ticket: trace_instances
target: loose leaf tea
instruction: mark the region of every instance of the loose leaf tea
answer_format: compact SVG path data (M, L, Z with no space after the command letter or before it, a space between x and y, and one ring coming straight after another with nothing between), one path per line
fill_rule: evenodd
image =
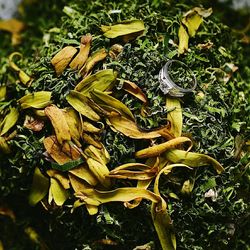
M1 199L14 212L19 211L15 221L4 219L0 230L2 246L7 249L57 248L62 249L139 249L143 248L162 249L247 249L248 236L246 230L237 230L247 227L249 156L249 81L250 77L248 48L242 39L250 35L247 23L237 12L233 12L234 22L228 16L227 8L218 9L223 3L205 1L197 7L188 1L175 2L171 1L105 1L53 1L31 5L24 1L20 17L27 28L21 32L23 44L13 47L8 32L1 32L0 62L1 66L0 99L0 169ZM191 71L175 63L168 69L173 83L186 88L192 87L193 73L198 81L195 90L177 99L161 93L158 79L159 71L170 59L182 61ZM234 30L222 23L223 18Z

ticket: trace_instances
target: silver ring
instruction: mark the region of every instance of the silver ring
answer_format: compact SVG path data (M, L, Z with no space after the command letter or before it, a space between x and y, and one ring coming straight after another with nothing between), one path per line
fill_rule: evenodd
M164 94L168 94L174 97L183 97L186 93L193 92L197 85L197 81L195 76L191 69L184 63L180 61L176 60L169 60L162 68L159 73L159 79L160 85L159 87ZM179 83L174 82L174 79L172 79L174 74L179 74L182 69L182 71L184 70L185 72L183 76L179 75L178 76L182 81L182 85L188 84L189 86L186 88L182 86L179 86ZM179 64L178 73L177 71L172 73L170 72L173 64Z

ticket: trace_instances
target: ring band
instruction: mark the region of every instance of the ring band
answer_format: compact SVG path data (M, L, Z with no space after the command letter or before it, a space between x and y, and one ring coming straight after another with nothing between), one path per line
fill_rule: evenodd
M159 73L159 77L160 87L161 91L165 94L168 94L174 97L182 97L187 93L193 92L196 87L197 83L196 77L189 67L184 63L180 61L176 60L169 60L162 68ZM191 77L192 83L192 87L190 88L183 88L177 85L171 78L169 73L169 69L173 63L177 63L180 64L180 67L185 68L190 75Z

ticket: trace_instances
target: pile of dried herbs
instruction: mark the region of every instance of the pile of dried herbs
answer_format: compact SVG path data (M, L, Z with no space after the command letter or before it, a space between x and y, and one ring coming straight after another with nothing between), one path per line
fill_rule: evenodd
M4 249L161 249L174 249L175 235L178 249L249 249L249 207L249 101L250 72L248 55L249 47L249 25L230 28L221 22L215 6L213 13L209 2L201 1L206 11L190 1L176 3L169 1L123 1L119 3L112 1L95 1L87 3L72 0L48 3L23 4L20 8L24 25L10 34L2 32L0 68L1 77L0 96L0 148L1 174L0 239ZM177 59L187 64L196 75L198 85L195 92L179 99L165 97L159 89L158 72L168 59ZM212 166L219 172L223 171L219 176Z

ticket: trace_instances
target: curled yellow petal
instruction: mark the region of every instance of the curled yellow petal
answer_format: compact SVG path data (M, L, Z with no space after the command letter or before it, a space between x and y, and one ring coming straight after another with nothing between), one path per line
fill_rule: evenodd
M176 149L170 149L164 153L164 157L170 161L174 163L182 163L187 165L191 167L198 167L207 165L211 165L215 168L218 173L220 173L224 171L224 169L220 163L213 158L207 155L201 154L200 153L188 152L182 150Z
M85 164L68 171L70 173L75 176L85 181L92 186L96 186L98 183L98 181L89 168L87 164Z
M122 179L146 180L151 179L155 176L158 170L157 168L153 168L145 164L137 163L128 163L115 168L109 173L109 177L113 178Z
M114 190L108 191L100 191L93 189L84 189L79 192L75 194L75 196L83 201L87 204L98 206L105 203L114 202L127 202L135 199L140 198L146 199L152 201L153 203L157 203L161 201L161 198L157 195L151 191L140 188L130 187L132 188L119 188Z
M177 146L186 142L190 142L190 146L192 146L192 142L189 138L185 137L177 137L166 142L159 144L153 146L136 152L135 155L136 158L148 158L158 156L169 149L174 148Z
M4 85L0 86L0 102L5 100L7 91L6 88L6 87L7 86Z
M63 113L67 123L72 140L77 144L77 146L81 147L81 145L79 141L81 136L80 135L81 128L81 124L80 120L79 115L76 111L71 108L67 108L63 110Z
M104 187L108 188L112 185L111 184L109 176L109 170L105 164L95 160L91 158L88 158L87 161L88 166L91 171L93 174L99 181Z
M162 136L167 138L168 139L172 139L173 137L169 132L169 131L168 127L163 127L158 129L147 131L143 131L139 129L135 122L120 115L117 115L109 117L108 121L111 127L117 131L118 131L131 138L138 139L150 139L157 138Z
M140 100L144 103L146 104L148 101L146 96L140 88L134 83L130 81L126 80L124 80L123 83L122 88L127 92L134 96Z
M73 160L79 159L81 155L80 151L74 144L70 143L68 144L64 143L64 145L60 145L58 141L57 140L56 136L48 136L50 137L46 137L43 141L44 146L48 154L59 164L64 164Z
M91 96L96 103L100 106L108 111L112 111L112 110L117 112L124 116L125 116L130 119L133 120L135 119L134 116L130 110L127 106L117 99L103 92L97 90L93 90L91 93Z
M30 85L32 81L32 78L28 75L22 70L18 67L14 61L14 57L18 57L22 58L22 54L18 52L13 52L9 57L9 64L12 69L17 73L18 73L19 78L21 82L22 83L27 86L31 86Z
M0 151L6 154L12 153L11 152L9 145L7 143L6 139L4 137L0 136Z
M46 172L49 176L54 178L55 179L61 184L64 189L69 189L70 187L69 183L70 183L68 178L59 171L58 170L50 169L51 170L47 170L47 172Z

